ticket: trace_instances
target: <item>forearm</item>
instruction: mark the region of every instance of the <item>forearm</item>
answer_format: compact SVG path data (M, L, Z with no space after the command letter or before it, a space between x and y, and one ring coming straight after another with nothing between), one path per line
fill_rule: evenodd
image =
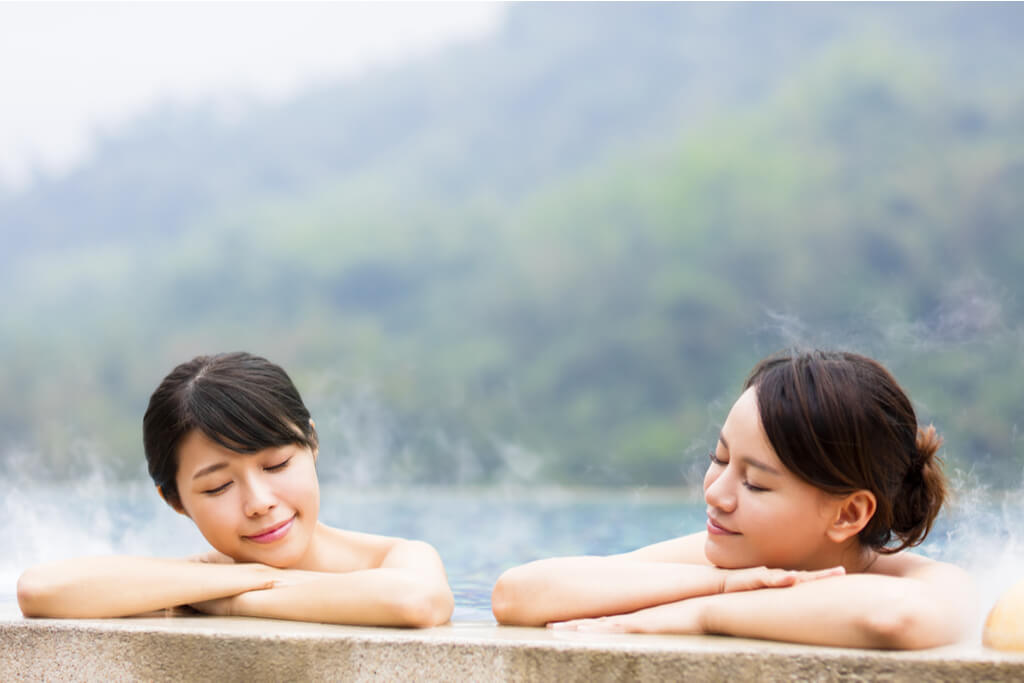
M74 559L35 567L23 573L18 582L18 601L23 614L30 617L75 618L98 618L126 616L270 587L275 569L255 564L207 564L178 559L112 556Z
M542 560L508 570L497 582L491 599L496 620L504 624L541 626L550 622L631 612L651 606L719 592L724 578L722 571L710 566L659 562L641 562L612 557L575 557Z
M289 584L286 569L281 584L270 590L248 592L231 599L231 613L236 615L341 624L412 627L428 627L447 622L453 609L453 598L446 581L438 577L423 576L407 569L379 568L338 574L326 573L314 578Z
M765 589L697 598L693 606L698 607L704 632L832 646L893 649L912 649L933 647L954 642L961 636L969 617L955 596L933 594L920 582L908 579L862 574L805 583L782 589Z

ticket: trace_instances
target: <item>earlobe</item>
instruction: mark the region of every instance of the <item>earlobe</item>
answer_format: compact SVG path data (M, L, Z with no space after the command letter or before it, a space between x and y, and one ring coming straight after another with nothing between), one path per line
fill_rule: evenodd
M848 495L840 501L833 521L827 530L827 534L831 540L837 543L841 543L858 534L869 522L873 516L877 506L876 499L872 492L865 490L858 490Z

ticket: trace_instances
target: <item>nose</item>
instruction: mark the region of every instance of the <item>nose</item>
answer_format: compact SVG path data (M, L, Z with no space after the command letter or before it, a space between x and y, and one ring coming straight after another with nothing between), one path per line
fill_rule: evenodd
M275 507L276 501L271 488L264 478L259 476L249 477L245 487L245 498L243 504L244 514L249 517L256 517L267 514Z
M721 469L712 466L706 474L704 484L704 495L706 503L710 506L727 513L735 510L737 501L735 490L735 483L728 467Z

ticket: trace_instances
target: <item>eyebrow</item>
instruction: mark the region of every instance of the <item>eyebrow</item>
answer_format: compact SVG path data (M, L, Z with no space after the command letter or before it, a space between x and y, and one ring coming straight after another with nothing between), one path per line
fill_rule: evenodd
M229 465L225 462L220 462L208 466L203 468L196 472L193 476L193 480L197 479L201 477L216 471L227 467Z
M776 475L780 475L783 473L769 465L751 457L746 455L744 456L738 456L739 460L752 467ZM723 434L720 431L719 438L720 441L727 451L730 450L727 442Z

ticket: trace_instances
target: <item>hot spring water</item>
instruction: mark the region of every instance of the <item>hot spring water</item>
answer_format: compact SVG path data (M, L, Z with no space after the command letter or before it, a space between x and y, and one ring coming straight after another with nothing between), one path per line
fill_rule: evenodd
M331 526L424 540L434 545L443 557L456 598L455 621L491 621L490 592L494 582L504 569L538 558L562 555L614 553L704 529L704 506L696 492L635 490L597 491L417 488L377 492L357 491L326 483L321 492L321 519ZM5 551L0 558L0 602L14 601L17 575L27 566L46 561L91 554L122 554L182 557L208 549L205 541L189 520L167 508L149 483L111 484L96 476L71 484L0 484L0 510L6 526ZM1019 535L1024 517L1017 495L977 493L959 496L941 515L920 553L962 565L974 575L982 600L979 619L1008 587L1024 576L1024 546Z

